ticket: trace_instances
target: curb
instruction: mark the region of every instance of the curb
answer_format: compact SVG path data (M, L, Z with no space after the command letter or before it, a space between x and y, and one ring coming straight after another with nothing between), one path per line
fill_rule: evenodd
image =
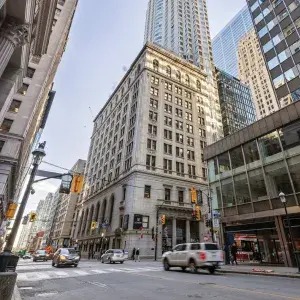
M240 274L249 275L260 276L277 277L289 278L300 279L300 275L296 274L289 274L271 273L258 273L246 271L239 271L229 270L217 269L219 270L215 270L219 273L223 273Z
M22 300L19 290L17 286L17 284L15 284L14 290L12 298L12 300Z

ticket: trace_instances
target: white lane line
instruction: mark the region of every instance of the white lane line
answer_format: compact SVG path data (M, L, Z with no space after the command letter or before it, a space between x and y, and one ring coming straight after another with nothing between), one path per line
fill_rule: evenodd
M126 268L122 268L122 270L124 270L126 272L133 272L136 270L134 269Z
M55 271L54 273L58 276L68 276L69 274L65 272L61 271Z
M110 272L125 272L121 269L117 269L110 268L108 269L104 269L107 270Z
M35 294L35 297L51 297L59 293L57 292L48 292L50 293L45 293Z
M77 271L74 270L73 272L80 275L88 275L90 274L84 271L76 270Z
M19 290L29 290L33 289L33 287L20 287Z
M91 271L99 274L102 274L109 273L101 270L91 270Z
M88 280L88 283L92 284L90 285L95 285L95 286L103 288L107 288L107 286L108 285L97 282L89 282Z

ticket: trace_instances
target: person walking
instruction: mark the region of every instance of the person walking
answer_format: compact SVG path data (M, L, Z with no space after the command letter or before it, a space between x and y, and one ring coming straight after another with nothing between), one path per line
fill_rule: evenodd
M238 251L236 243L234 242L232 246L231 247L231 254L232 258L231 256L232 266L234 263L234 261L236 265L238 264L237 261L237 251Z
M135 254L135 263L137 259L140 263L140 258L139 254L140 256L140 251L138 247Z
M135 259L136 251L135 246L132 251L131 259L134 260Z

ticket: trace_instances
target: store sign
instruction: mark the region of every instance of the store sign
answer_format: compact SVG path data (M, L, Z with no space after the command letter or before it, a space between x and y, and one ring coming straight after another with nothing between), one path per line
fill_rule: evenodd
M135 214L134 216L133 229L140 229L142 227L143 223L143 215L141 215Z

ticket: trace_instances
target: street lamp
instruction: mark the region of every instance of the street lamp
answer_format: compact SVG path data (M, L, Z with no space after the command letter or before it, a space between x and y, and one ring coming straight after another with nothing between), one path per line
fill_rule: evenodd
M13 226L12 230L8 238L8 240L5 247L4 253L6 253L6 255L10 255L12 250L13 246L24 212L29 196L30 193L32 189L32 185L38 169L38 167L42 161L43 157L45 157L46 154L44 149L46 144L46 142L44 142L39 144L38 148L36 149L32 152L33 158L32 167L33 165L28 183L18 210Z
M287 220L289 233L290 239L292 245L293 253L295 258L296 264L298 268L298 272L300 272L300 264L299 264L297 255L294 241L291 228L290 219L287 211L286 202L287 202L286 199L285 194L282 192L279 193L279 197L281 201L281 202L284 206L286 217Z

